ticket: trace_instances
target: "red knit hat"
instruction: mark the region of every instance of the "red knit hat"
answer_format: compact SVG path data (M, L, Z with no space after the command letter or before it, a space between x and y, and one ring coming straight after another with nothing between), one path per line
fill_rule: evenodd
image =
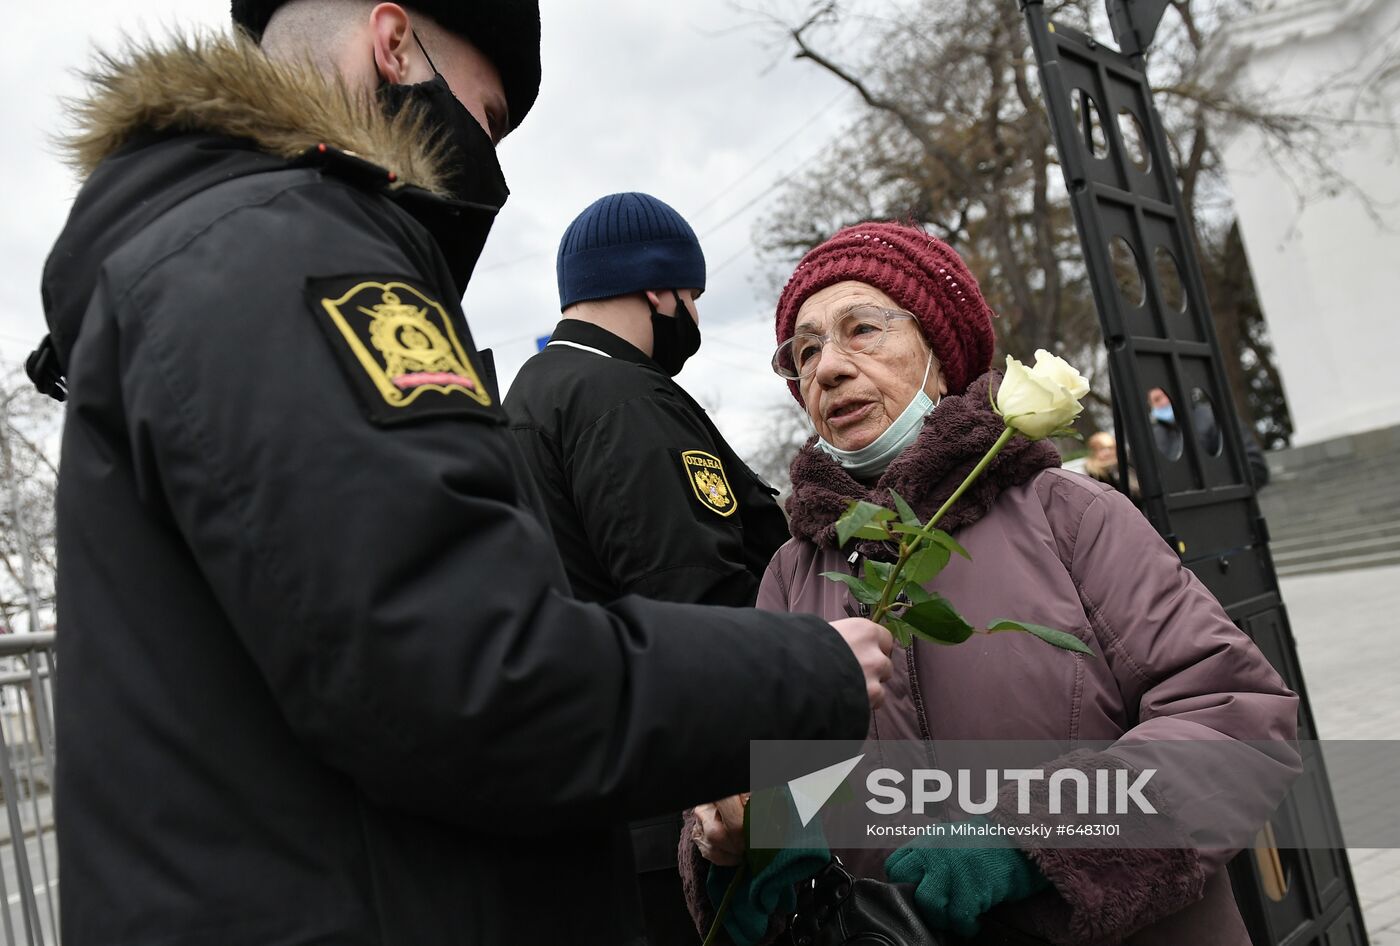
M783 289L776 311L776 338L779 344L792 336L798 310L807 298L826 287L848 280L865 283L884 292L900 306L916 316L942 370L950 394L961 394L972 381L990 368L995 340L990 318L994 315L981 293L977 282L956 252L945 243L915 227L887 222L867 222L843 229L805 255ZM790 391L801 401L796 382L789 382Z

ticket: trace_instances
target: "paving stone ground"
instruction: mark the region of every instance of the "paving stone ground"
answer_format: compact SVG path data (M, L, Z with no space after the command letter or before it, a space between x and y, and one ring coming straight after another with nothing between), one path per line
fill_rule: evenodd
M1400 565L1343 572L1287 577L1280 581L1320 739L1400 739ZM1373 946L1400 946L1400 849L1350 849L1349 856L1366 926Z

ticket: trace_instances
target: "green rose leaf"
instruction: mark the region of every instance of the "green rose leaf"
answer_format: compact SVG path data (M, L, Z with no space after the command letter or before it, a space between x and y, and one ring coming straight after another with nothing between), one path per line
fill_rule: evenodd
M908 599L911 605L916 605L925 602L935 600L935 595L928 592L920 585L909 582L902 590L905 595Z
M941 530L935 529L928 534L928 540L945 549L949 552L958 554L971 561L971 554L947 533Z
M880 587L882 591L884 587L889 581L893 568L892 564L865 558L863 565L864 571L868 584Z
M1078 638L1066 632L1035 624L1005 619L999 619L988 626L988 632L1009 631L1022 631L1030 634L1059 648L1094 657L1093 651Z
M917 633L915 627L892 615L886 615L882 623L891 633L897 643L903 647L909 647Z
M935 545L921 549L909 558L901 575L912 584L922 586L933 580L948 563L950 556L949 550L939 545Z
M903 524L918 527L922 525L916 514L906 501L897 493L891 489L890 494L895 506L898 511Z
M931 599L912 606L900 615L900 619L911 626L920 638L943 644L957 644L966 641L973 633L973 626L960 616L947 600L937 595L932 595Z
M875 605L879 603L883 589L883 585L872 585L858 577L844 573L832 571L822 573L822 577L845 584L857 601L869 605Z
M881 506L862 501L856 501L851 504L836 523L836 528L839 545L844 546L855 533L872 522L888 522L895 518L894 512Z
M871 522L852 533L852 537L857 538L880 541L889 541L892 537L884 523L876 522Z

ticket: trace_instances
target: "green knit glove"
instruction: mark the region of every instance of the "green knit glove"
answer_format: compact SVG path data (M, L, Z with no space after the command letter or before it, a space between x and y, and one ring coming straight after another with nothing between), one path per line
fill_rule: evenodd
M770 916L778 912L789 916L796 908L795 885L816 875L830 860L830 852L826 847L805 849L784 849L755 877L747 879L735 893L724 921L725 929L737 946L749 946L760 941L767 931ZM712 865L707 880L707 892L712 903L717 909L738 868Z
M892 882L916 884L915 905L922 919L933 929L949 930L965 938L975 937L980 927L978 917L999 903L1021 899L1050 886L1049 882L1023 852L1014 848L971 849L904 846L893 852L885 862L886 873Z
M759 809L778 819L768 825L777 829L784 840L783 846L775 851L746 853L747 864L763 863L755 875L746 869L745 877L731 899L723 923L736 946L751 946L761 940L774 913L791 915L796 909L795 885L814 876L830 862L831 857L820 819L815 819L805 826L801 825L789 791L784 787L755 793L750 800L750 810ZM717 911L738 868L712 865L706 881L707 894Z

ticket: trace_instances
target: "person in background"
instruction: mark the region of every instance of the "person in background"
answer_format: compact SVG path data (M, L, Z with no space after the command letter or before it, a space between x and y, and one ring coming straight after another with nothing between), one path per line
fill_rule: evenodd
M767 562L790 534L773 490L748 469L702 408L673 378L701 345L699 299L706 286L705 259L693 229L670 205L645 193L615 193L591 203L565 230L557 254L557 277L562 317L545 348L522 366L504 402L511 429L539 489L573 591L580 599L605 603L631 593L665 601L752 606ZM633 839L649 941L655 946L695 941L675 864L679 812L633 825Z
M600 198L580 213L563 234L556 259L561 318L545 347L522 366L504 402L510 425L542 495L575 594L586 601L609 601L629 593L661 600L742 606L752 605L769 558L789 535L775 492L744 464L700 405L673 379L702 344L698 301L706 284L705 258L692 228L671 206L645 193L617 193Z
M1090 436L1086 442L1088 453L1084 462L1084 470L1087 475L1120 491L1124 491L1119 465L1116 439L1112 433L1101 431ZM1127 493L1134 502L1140 501L1140 489L1135 472L1129 467L1127 471Z
M1162 388L1154 387L1148 391L1148 403L1154 441L1162 457L1168 461L1175 461L1183 455L1183 430L1176 416L1172 400ZM1209 403L1203 400L1193 405L1191 418L1200 447L1208 453L1217 454L1221 448L1221 432ZM1269 482L1269 467L1254 433L1246 428L1242 428L1248 474L1255 489L1260 489Z

